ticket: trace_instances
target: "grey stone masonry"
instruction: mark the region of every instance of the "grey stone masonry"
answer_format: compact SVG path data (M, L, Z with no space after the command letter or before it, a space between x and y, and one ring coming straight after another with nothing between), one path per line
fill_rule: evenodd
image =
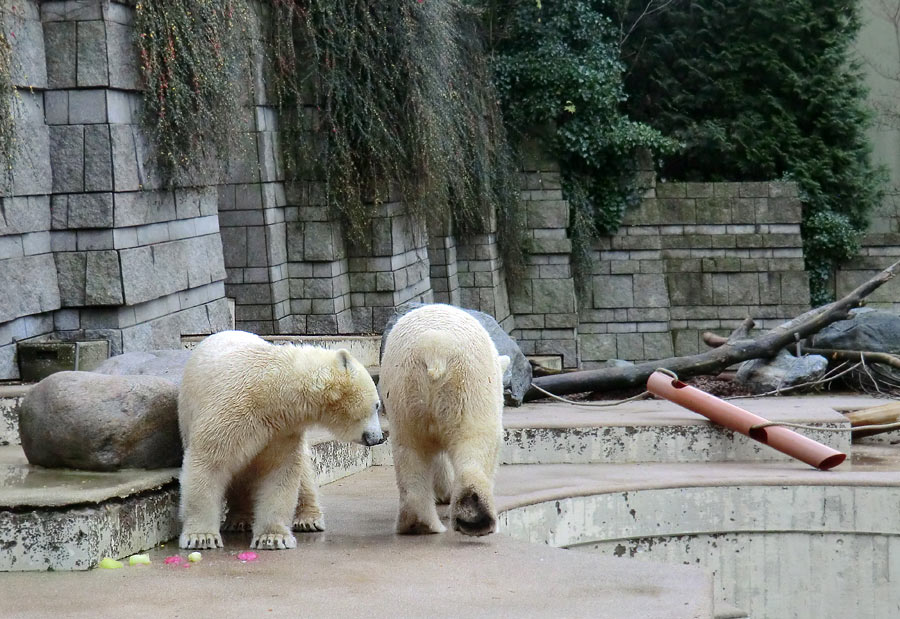
M860 255L840 265L835 274L833 285L834 294L838 297L844 296L877 273L900 259L900 232L870 232L863 235ZM865 298L868 306L896 311L900 311L900 281L890 280Z
M15 28L13 72L19 91L16 101L16 124L20 147L12 170L13 184L0 197L0 287L7 293L0 296L0 379L17 378L16 341L107 339L113 354L133 350L179 346L181 335L209 333L231 327L231 319L224 288L225 275L215 187L165 189L153 166L153 153L139 125L141 93L133 26L134 3L107 0L27 1L17 4L7 28Z
M527 273L521 282L509 290L510 306L515 318L516 328L512 334L526 355L559 355L565 368L577 367L579 363L578 342L578 319L575 289L571 266L571 241L566 234L569 224L569 202L563 199L559 171L530 170L523 174L522 206L526 211L528 232L530 236L531 250L527 259Z
M808 309L809 288L804 266L800 233L801 205L795 183L660 183L649 189L638 207L628 212L623 225L615 236L600 239L594 244L591 289L587 307L579 314L582 365L590 367L611 358L639 361L699 353L706 349L699 337L705 331L727 334L746 317L752 317L760 329L770 328Z
M369 224L371 232L366 248L350 244L349 276L352 313L355 329L365 333L381 332L394 312L394 308L408 302L433 302L434 298L430 276L430 268L426 229L425 225L411 214L399 201L372 206L373 215Z
M457 242L450 226L446 225L443 229L431 231L428 246L428 257L430 265L430 278L435 302L459 306L461 302L458 271Z
M463 238L457 238L456 258L457 270L457 279L459 286L459 303L461 307L477 310L491 315L507 332L511 332L515 324L510 305L497 237L497 224L496 217L491 217L487 224L487 232L482 234L473 234Z

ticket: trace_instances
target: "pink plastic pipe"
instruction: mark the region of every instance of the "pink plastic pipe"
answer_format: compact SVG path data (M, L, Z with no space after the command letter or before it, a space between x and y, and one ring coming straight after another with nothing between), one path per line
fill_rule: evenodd
M661 372L654 372L648 380L647 389L652 393L700 414L721 425L769 446L821 470L827 470L840 464L846 459L846 454L801 435L785 427L771 426L764 428L752 428L759 424L769 423L765 419L684 383Z

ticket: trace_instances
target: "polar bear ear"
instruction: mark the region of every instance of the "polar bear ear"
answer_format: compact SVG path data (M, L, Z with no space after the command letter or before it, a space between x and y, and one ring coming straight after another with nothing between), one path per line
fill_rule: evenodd
M499 355L498 360L499 358L500 368L502 373L505 373L511 362L510 357L506 355Z
M339 369L350 372L354 369L352 364L353 358L347 349L341 348L336 351L336 364Z

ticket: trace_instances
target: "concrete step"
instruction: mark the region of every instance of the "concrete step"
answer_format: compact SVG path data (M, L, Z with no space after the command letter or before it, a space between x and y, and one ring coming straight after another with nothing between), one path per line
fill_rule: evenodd
M501 459L504 464L564 464L671 462L788 461L790 457L739 434L712 423L704 417L665 400L654 399L625 403L609 408L578 407L571 404L536 402L517 408L506 408L504 412L505 444ZM850 432L827 432L835 427L849 429L850 425L846 418L834 409L838 407L865 407L877 401L867 396L801 396L733 400L732 403L771 421L782 421L813 426L822 430L795 430L802 434L845 453L851 450Z

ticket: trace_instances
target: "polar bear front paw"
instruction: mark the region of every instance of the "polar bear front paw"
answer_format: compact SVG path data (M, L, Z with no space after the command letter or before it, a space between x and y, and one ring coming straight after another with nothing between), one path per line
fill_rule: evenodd
M324 523L324 516L319 510L299 510L295 516L292 527L293 531L304 532L316 532L325 530Z
M271 550L290 549L296 547L296 539L291 533L264 533L254 537L250 545L251 548L266 550Z
M223 542L220 534L216 532L214 533L182 533L179 539L179 547L187 549L214 549L223 547Z

